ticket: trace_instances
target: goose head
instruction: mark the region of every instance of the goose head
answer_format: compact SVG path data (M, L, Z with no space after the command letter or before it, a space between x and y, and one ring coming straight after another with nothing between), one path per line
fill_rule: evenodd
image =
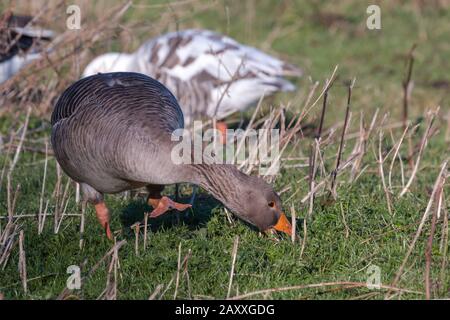
M285 214L283 213L281 200L278 194L274 191L272 187L262 179L254 176L246 176L240 185L240 190L237 194L237 201L240 205L234 209L236 215L243 220L257 227L260 231L265 232L272 231L274 230L288 234L290 236L292 233L292 228Z

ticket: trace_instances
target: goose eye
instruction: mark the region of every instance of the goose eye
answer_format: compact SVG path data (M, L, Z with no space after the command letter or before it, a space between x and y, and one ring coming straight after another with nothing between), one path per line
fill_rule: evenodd
M269 207L273 208L275 205L276 204L272 201L271 200L268 204Z

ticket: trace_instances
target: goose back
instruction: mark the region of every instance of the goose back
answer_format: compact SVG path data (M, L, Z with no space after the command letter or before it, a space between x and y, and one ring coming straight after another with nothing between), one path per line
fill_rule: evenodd
M173 131L183 127L183 114L174 96L159 82L147 76L136 73L109 73L88 77L76 82L63 93L57 102L51 118L52 128L52 144L58 161L68 175L74 180L87 183L100 192L113 193L141 186L149 182L157 183L166 182L171 171L170 150L172 146L170 137Z

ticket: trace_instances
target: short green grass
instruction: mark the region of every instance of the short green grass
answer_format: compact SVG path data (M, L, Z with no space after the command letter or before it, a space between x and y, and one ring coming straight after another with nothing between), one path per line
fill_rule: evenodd
M122 196L107 196L106 200L112 212L112 229L118 233L117 240L126 239L128 243L119 251L120 267L117 298L122 299L147 299L159 284L167 286L177 270L178 248L181 243L181 259L191 250L188 262L189 286L186 277L181 277L177 298L223 298L227 296L234 238L239 237L234 279L231 289L232 296L260 289L336 281L367 282L367 267L374 265L381 267L381 280L384 285L392 282L416 231L441 164L449 155L449 145L444 139L446 123L439 119L434 126L441 130L430 141L410 193L401 198L393 196L393 216L388 212L385 196L372 150L376 145L377 132L372 136L363 165L370 166L355 183L349 184L347 172L339 177L338 200L328 203L322 196L316 199L312 219L307 222L307 241L301 257L301 243L285 238L277 242L264 236L237 220L230 225L222 205L203 192L198 197L192 210L182 213L173 212L150 223L147 250L143 250L142 234L139 243L139 255L135 254L134 237L129 225L142 220L145 210L144 195L125 200ZM440 105L442 115L449 110L449 62L448 23L450 10L428 6L421 8L415 3L402 5L398 2L380 2L382 13L382 31L370 31L365 28L367 2L361 1L326 2L314 1L312 5L302 1L218 1L211 9L190 15L178 22L180 28L199 26L227 33L238 40L258 47L263 46L270 32L280 27L280 36L273 41L269 50L305 68L306 76L298 81L301 96L306 96L310 83L308 77L322 82L329 76L335 65L339 65L339 78L330 93L329 108L325 121L326 128L343 119L346 95L343 80L357 78L352 103L353 118L350 131L355 133L359 124L359 111L369 122L376 108L389 113L389 122L400 121L402 97L401 84L405 69L405 55L414 42L418 44L413 76L415 83L411 104L411 119L420 122L425 110ZM18 270L19 252L17 242L5 268L0 271L0 291L8 299L55 299L66 286L67 266L82 265L82 274L86 274L111 247L97 222L92 208L88 206L84 250L79 250L79 218L65 217L59 234L54 234L52 217L48 218L42 235L38 235L36 218L19 219L25 232L25 244L28 280L28 293L24 294ZM42 154L24 151L12 176L13 190L20 183L15 215L38 212L44 163ZM297 215L297 233L304 238L303 223L308 208L299 202L308 192L307 180L302 180L308 172L307 168L283 168L274 184L277 191L290 187L282 196L286 213L293 206ZM424 299L425 244L431 228L428 221L407 264L398 286L420 292L395 296L402 299ZM384 291L371 291L367 288L349 289L320 288L288 291L258 297L281 299L311 299L384 298ZM433 248L433 262L431 270L433 298L450 298L450 273L447 268L441 278L442 259L449 263L449 256L444 257L438 245L443 236L441 219L437 225ZM72 297L82 299L96 299L105 288L108 265L103 264ZM41 141L50 134L49 117L39 118L32 115L27 138ZM153 10L130 9L124 20L157 19L160 13L170 9L159 7ZM49 212L55 210L52 195L56 181L55 160L50 158L45 198L50 199ZM21 124L6 114L0 125L1 135L7 136ZM0 190L0 215L7 216L6 179ZM308 155L311 140L306 137L292 155ZM327 171L333 168L335 144L325 150ZM73 187L67 212L76 213L80 210L73 201ZM172 298L176 289L174 281L162 298ZM320 23L317 17L337 14L341 19L324 18L328 23ZM399 166L395 166L394 185L400 185ZM423 121L413 143L419 142L424 130ZM315 122L320 112L317 106L308 120ZM287 102L293 95L281 95L274 102ZM345 159L350 153L354 143L348 142L344 154ZM448 85L440 89L432 86L438 80ZM293 113L302 106L297 98L293 107ZM383 145L385 151L393 145L387 138ZM141 28L137 38L144 40L147 36ZM166 194L173 195L174 187L167 187ZM190 190L185 190L182 200L186 201ZM394 130L396 140L401 134L400 130ZM2 153L0 163L4 163L7 157ZM444 190L450 197L448 183ZM6 223L3 218L0 222L3 229ZM297 29L288 29L298 23ZM121 48L117 41L112 45ZM99 54L105 48L97 48Z

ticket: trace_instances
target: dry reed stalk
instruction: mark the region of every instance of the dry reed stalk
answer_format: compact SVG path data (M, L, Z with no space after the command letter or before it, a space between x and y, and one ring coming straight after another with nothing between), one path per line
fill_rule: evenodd
M239 242L239 236L236 236L234 242L232 252L232 261L230 273L228 289L227 294L227 298L229 298L231 293L231 289L233 281L235 270L235 266L237 255L238 248Z
M407 126L408 117L409 111L409 103L413 87L413 82L411 82L413 65L414 61L414 51L416 47L414 43L408 54L407 69L405 80L403 82L403 117L402 115L403 129L405 130ZM411 136L408 140L410 166L413 167L414 165L412 157L412 147Z
M342 216L343 222L345 229L345 238L348 238L349 236L349 232L350 230L348 226L346 221L345 214L344 212L342 203L340 203L341 214Z
M135 252L136 256L139 256L139 242L140 226L140 222L137 222L131 226L131 229L133 229L135 237Z
M80 201L80 187L79 183L75 182L74 181L75 185L75 202L77 205Z
M426 246L425 251L425 271L424 275L425 287L426 299L429 300L431 299L431 286L430 273L432 262L432 252L433 240L436 228L436 222L441 209L443 188L443 181L441 181L441 184L436 193L436 199L434 200L438 202L437 210L433 210L432 214L430 232Z
M361 111L360 114L359 131L358 138L351 153L351 155L356 155L356 158L354 162L353 160L352 167L349 182L352 182L359 171L364 153L365 150L364 145L365 129L364 122L364 118L363 111Z
M291 120L288 126L290 132L284 136L280 138L281 151L279 153L277 158L269 169L270 171L274 165L277 164L291 140L297 132L301 131L301 121L317 103L323 95L328 94L327 92L331 87L335 79L335 77L338 66L336 66L329 80L327 80L323 89L321 93L317 99L310 105L309 105L315 91L318 85L318 81L313 85L309 93L303 108L293 126L291 125L294 123L295 117ZM282 115L282 110L281 108L275 118L273 115L272 111L269 116L269 119L276 119L268 122L272 124L268 127L274 126L276 122ZM239 151L243 142L245 141L245 137L247 136L247 132L245 132L244 137L241 141L241 143L238 148ZM252 166L245 172L250 173ZM245 163L239 167L241 169L245 164ZM251 126L246 127L251 129ZM254 114L256 116L256 109ZM237 151L236 154L239 154ZM324 100L326 100L325 96Z
M80 250L82 250L84 245L84 240L85 222L85 212L87 204L87 201L82 200L81 206L80 225L80 235L79 246Z
M308 194L307 194L302 198L300 202L301 204L305 204L308 200L310 200L312 194L314 194L320 189L318 188L324 187L326 183L326 179L323 179L323 180L316 184L315 184L313 189L308 192Z
M26 115L25 121L22 127L22 133L20 138L18 148L17 146L16 151L7 173L7 196L8 212L8 216L12 217L14 212L13 203L12 199L11 198L11 181L12 175L19 159L20 154L23 143L24 140L27 132L30 114L31 114L31 107L28 107Z
M59 208L63 208L62 213L59 219L56 229L56 233L58 233L63 220L66 215L66 212L67 208L70 198L68 192L71 181L70 179L67 179L66 185L64 189L64 191Z
M44 171L43 175L41 192L39 204L38 221L38 234L41 234L41 232L42 216L43 210L44 196L47 172L48 160L48 144L46 140L45 147L45 154Z
M295 205L291 204L291 221L292 231L291 240L293 244L295 243L296 235L296 215L295 211L294 206Z
M117 300L117 288L118 270L120 266L119 262L118 249L116 245L112 248L114 249L108 269L107 280L105 288L101 295L96 299L109 300Z
M409 189L417 173L422 155L428 141L430 130L434 122L435 116L438 112L439 111L439 107L438 106L437 110L430 112L427 129L426 130L421 141L421 142L418 155L412 172L410 177L407 183L399 195L399 197L402 197Z
M306 243L308 238L307 229L307 219L304 219L303 222L303 236L301 248L300 253L300 259L302 258L304 251L306 247Z
M158 284L153 293L149 296L148 300L154 300L159 293L162 289L165 286L161 284Z
M399 152L401 146L404 140L404 138L409 128L409 123L404 130L402 135L398 142L395 144L394 149L394 153L391 162L388 176L389 188L392 192L393 189L392 184L392 174L395 161L398 156L398 158L400 163L402 164L402 160L400 155ZM391 133L392 135L392 130ZM402 172L403 174L403 169Z
M326 111L328 95L329 90L332 86L336 78L334 76L337 69L337 66L336 66L331 78L326 81L325 87L323 91L323 101L321 114L319 126L314 140L311 145L310 158L309 183L310 189L310 196L309 207L308 211L307 218L311 218L313 209L314 202L314 198L315 180L317 166L316 164L320 151L320 146L324 120Z
M348 88L348 95L346 111L345 115L344 126L343 126L341 138L337 156L337 159L335 169L332 173L332 177L331 190L333 196L336 200L337 195L336 188L335 182L336 183L337 172L340 164L342 154L344 145L344 139L348 124L350 109L351 98L352 94L352 90L354 86L356 79L357 78L354 78Z
M373 116L372 115L372 120L370 124L368 129L366 130L363 124L362 115L361 118L359 136L359 140L357 144L359 146L351 153L357 155L357 156L352 166L350 182L355 182L357 178L361 173L361 166L363 158L366 153L367 149L367 143L374 128L379 113L379 109L377 108Z
M55 199L54 220L54 233L56 234L58 230L58 225L60 210L59 206L60 204L60 197L62 177L61 168L58 162L55 162L56 168L56 174L57 178L54 191L53 194Z
M310 183L309 202L309 206L307 216L308 219L312 217L314 203L315 193L315 178L317 166L316 165L316 160L320 151L320 141L316 139L314 141L314 146L311 147L311 152L310 173Z
M13 247L16 242L16 238L19 233L20 229L16 222L8 220L7 224L3 229L0 234L0 265L3 271L4 270L8 261L11 252Z
M27 278L26 257L26 253L24 247L24 233L22 229L19 234L19 260L18 267L23 289L25 294L29 293L28 292Z
M188 263L186 263L185 266L183 274L183 278L186 278L186 283L188 291L188 298L191 299L192 299L192 294L191 289L190 278L188 268Z
M400 266L392 283L392 286L396 286L401 277L403 273L403 270L414 248L417 241L421 234L424 225L427 219L433 203L434 203L436 193L437 193L438 189L441 184L441 180L445 178L444 174L446 170L448 161L447 159L442 165L441 169L436 179L433 189L432 193L429 200L425 211L422 217L419 225L415 235L402 262L401 266ZM388 292L386 296L387 297L389 296L390 292Z
M232 214L231 213L227 208L224 208L225 213L228 221L230 225L234 226L235 225Z
M147 212L145 212L144 217L144 251L146 250L148 237L148 219L149 213Z
M13 133L10 137L10 143L5 153L5 156L3 164L2 171L0 177L0 192L1 190L3 185L3 181L6 171L7 173L6 167L7 169L7 165L9 158L9 156L11 152L11 143L15 138L16 134L14 131Z
M386 184L383 165L388 156L387 156L383 160L382 148L382 144L383 132L381 129L379 133L378 155L378 159L377 159L379 166L379 172L381 179L383 188L386 198L388 210L391 215L393 214L392 209L391 195L389 190L388 189Z
M447 272L446 266L447 266L448 243L449 231L449 225L448 220L449 214L447 208L446 199L444 193L442 193L442 202L444 203L443 208L443 220L441 236L440 249L441 255L442 257L440 275L440 282L441 284L445 283L446 276Z
M236 296L228 298L228 300L239 300L244 299L258 295L276 292L281 292L295 290L311 289L316 288L320 288L334 286L338 286L344 289L361 288L367 287L367 283L363 282L356 282L344 281L342 282L326 282L313 284L301 285L285 287L265 289L259 290ZM380 289L415 294L424 294L420 292L407 289L398 288L393 286L384 285L380 285Z
M181 243L180 241L178 248L178 252L177 269L176 273L175 290L173 299L175 300L177 296L179 284L180 275L181 267Z

